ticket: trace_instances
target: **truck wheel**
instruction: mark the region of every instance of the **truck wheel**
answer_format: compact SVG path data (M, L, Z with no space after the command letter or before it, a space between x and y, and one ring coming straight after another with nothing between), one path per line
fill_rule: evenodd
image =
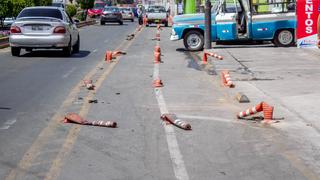
M272 42L276 45L274 46L281 47L286 47L293 46L294 44L294 35L292 30L284 29L282 30L280 30L276 32L274 38Z
M194 30L190 30L192 31L187 32L185 36L184 37L184 45L187 50L194 51L198 51L203 49L204 43L204 38L201 32Z
M100 25L105 25L105 22L104 21L100 21Z

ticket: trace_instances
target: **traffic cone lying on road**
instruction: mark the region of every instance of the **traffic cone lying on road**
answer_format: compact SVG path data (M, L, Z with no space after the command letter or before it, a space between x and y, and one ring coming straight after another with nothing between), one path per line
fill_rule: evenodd
M203 63L206 64L208 60L208 56L210 56L216 58L220 60L223 60L223 57L219 55L218 55L215 53L204 52L203 57Z
M157 24L157 30L162 30L162 29L160 24Z
M153 82L153 87L156 88L163 87L163 85L162 80L158 78L159 79L155 79Z
M171 114L167 113L168 114L163 114L161 115L161 119L170 123L182 129L187 130L191 130L191 125L188 123L181 120L177 118L175 114Z
M236 87L235 86L235 85L231 79L230 75L228 71L222 71L221 74L222 83L226 86L232 88Z
M268 103L262 102L256 105L256 106L246 110L238 113L237 116L238 119L243 119L245 117L256 114L257 113L263 111L264 116L264 120L267 121L272 120L273 118L273 111L274 107L267 104Z
M100 126L103 127L110 127L114 128L117 127L117 123L112 121L96 121L98 120L92 121L88 121L84 119L79 115L75 113L68 113L64 118L64 123L74 123L84 125Z
M126 55L126 52L120 51L113 51L112 54L114 56L122 55Z
M158 29L155 37L156 38L151 39L154 40L160 41L160 31Z
M94 90L94 86L95 87L92 82L92 80L83 80L84 86L89 90Z

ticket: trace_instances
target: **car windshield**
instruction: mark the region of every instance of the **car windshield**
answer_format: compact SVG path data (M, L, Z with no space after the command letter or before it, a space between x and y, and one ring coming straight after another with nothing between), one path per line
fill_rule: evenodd
M107 7L107 9L106 7L104 11L113 12L117 12L120 10L116 7Z
M61 12L57 9L47 9L43 8L39 9L31 8L33 9L25 9L19 14L17 18L34 17L48 17L60 19L62 20L63 18Z
M165 8L161 6L152 6L148 8L147 11L147 12L154 13L159 13L166 12Z

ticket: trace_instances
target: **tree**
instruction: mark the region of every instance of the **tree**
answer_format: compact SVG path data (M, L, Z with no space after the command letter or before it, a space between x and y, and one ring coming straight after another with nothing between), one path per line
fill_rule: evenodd
M52 0L33 0L34 5L37 6L47 6L52 4Z
M70 17L72 17L76 15L77 11L77 10L76 6L72 4L68 4L67 6L66 4L66 11Z
M85 10L84 11L84 20L86 20L87 14L88 9L90 9L94 7L94 4L95 0L77 0L77 3L80 4L81 9Z

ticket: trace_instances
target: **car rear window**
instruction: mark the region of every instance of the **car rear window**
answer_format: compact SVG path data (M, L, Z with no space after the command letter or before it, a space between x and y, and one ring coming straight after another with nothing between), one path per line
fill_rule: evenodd
M62 20L63 18L61 12L57 9L46 9L42 8L40 9L26 9L21 12L18 16L17 18L32 17L50 17L60 19Z
M152 6L148 8L147 11L147 12L154 13L161 13L166 12L165 8L160 6Z

